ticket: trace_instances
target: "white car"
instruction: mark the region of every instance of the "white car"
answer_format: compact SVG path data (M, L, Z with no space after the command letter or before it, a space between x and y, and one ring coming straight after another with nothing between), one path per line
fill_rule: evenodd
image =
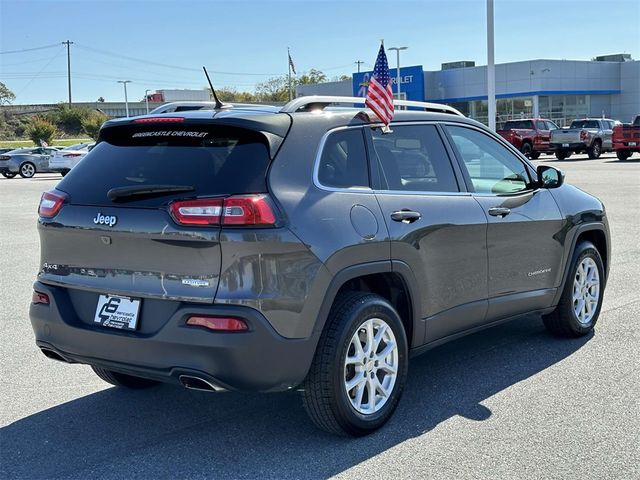
M89 143L81 143L69 146L55 153L49 160L49 170L61 173L63 177L84 157L95 144L95 142L91 142Z

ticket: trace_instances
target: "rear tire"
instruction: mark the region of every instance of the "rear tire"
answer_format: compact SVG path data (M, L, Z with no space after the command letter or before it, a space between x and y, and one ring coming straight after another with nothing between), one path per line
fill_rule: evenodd
M601 308L605 284L604 267L599 251L591 242L584 241L578 244L574 253L571 266L564 286L561 298L555 311L543 317L544 326L553 334L562 337L578 337L586 335L592 331L598 319Z
M36 171L35 165L30 162L26 162L21 165L20 164L19 172L22 178L31 178L35 175Z
M5 178L10 179L14 178L17 174L18 173L8 172L3 172L2 174Z
M408 349L405 331L399 315L386 299L374 294L358 292L345 292L338 297L332 307L326 327L322 334L308 375L303 384L303 405L314 425L328 432L345 436L364 436L383 426L392 415L399 401L406 379L408 364Z
M557 150L555 153L556 158L559 160L563 160L567 158L569 158L570 154L569 152L562 150Z
M602 152L602 149L601 144L599 140L594 140L594 141L591 146L587 149L587 152L589 159L595 159L599 158Z
M616 153L617 158L622 161L624 161L628 159L631 155L633 153L629 150L617 150Z
M533 150L530 155L530 159L535 160L536 160L540 157L541 153L539 151Z
M123 387L133 389L142 389L152 387L158 385L160 382L153 380L143 378L112 371L95 366L91 366L96 375L106 382L118 387Z
M532 145L528 142L524 142L521 147L521 153L527 157L530 158L532 154L533 150Z

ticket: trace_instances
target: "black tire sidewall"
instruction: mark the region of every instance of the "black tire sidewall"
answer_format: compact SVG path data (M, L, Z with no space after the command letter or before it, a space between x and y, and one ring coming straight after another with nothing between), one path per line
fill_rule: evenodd
M526 142L522 145L521 149L521 153L527 157L529 158L531 155L533 151L533 149L530 143Z
M604 266L600 255L597 249L590 243L582 243L576 250L573 262L563 295L566 297L561 308L567 309L566 313L570 319L570 327L577 333L582 335L587 333L593 329L599 316L602 306L603 296L605 287ZM592 258L597 266L600 284L598 303L594 314L588 324L581 323L575 313L573 306L573 284L578 266L587 257Z
M24 178L31 178L35 175L36 171L35 165L29 162L26 162L21 165L20 166L19 171L20 175ZM30 176L23 174L23 167L28 166L26 165L30 165L33 167L34 173L31 175Z
M333 408L339 422L344 430L355 435L363 435L380 427L389 419L399 402L406 379L408 367L408 349L405 331L399 316L393 307L383 298L375 296L368 296L368 300L358 305L349 311L348 317L338 339L338 347L331 379L334 395L333 402ZM383 320L392 329L398 346L399 362L398 375L391 396L379 411L368 415L363 415L355 410L348 399L344 386L344 362L352 336L361 325L369 318L375 318Z

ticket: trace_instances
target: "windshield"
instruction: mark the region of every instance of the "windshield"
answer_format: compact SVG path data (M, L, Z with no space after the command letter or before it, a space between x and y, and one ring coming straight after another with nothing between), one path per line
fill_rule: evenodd
M6 153L8 154L26 154L31 153L36 149L32 148L19 148L17 149L12 150L8 152Z
M504 129L506 130L521 129L533 129L533 126L532 121L528 120L521 120L517 121L507 121L505 124Z
M89 144L87 143L78 143L80 144L76 144L63 148L63 150L80 150L85 149L87 148Z
M599 127L598 122L595 120L576 120L571 123L571 124L570 128L574 129L583 128L594 129L598 129Z

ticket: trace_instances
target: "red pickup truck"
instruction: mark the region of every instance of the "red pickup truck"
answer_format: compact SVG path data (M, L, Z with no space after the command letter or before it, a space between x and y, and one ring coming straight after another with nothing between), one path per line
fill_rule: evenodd
M624 124L615 126L613 130L613 147L619 160L625 160L631 156L635 152L640 152L640 114L637 114L631 124Z
M550 131L559 128L556 124L550 120L538 118L527 119L511 120L506 122L502 128L496 132L522 152L526 156L532 159L537 159L541 153L551 154L555 152L549 147Z

